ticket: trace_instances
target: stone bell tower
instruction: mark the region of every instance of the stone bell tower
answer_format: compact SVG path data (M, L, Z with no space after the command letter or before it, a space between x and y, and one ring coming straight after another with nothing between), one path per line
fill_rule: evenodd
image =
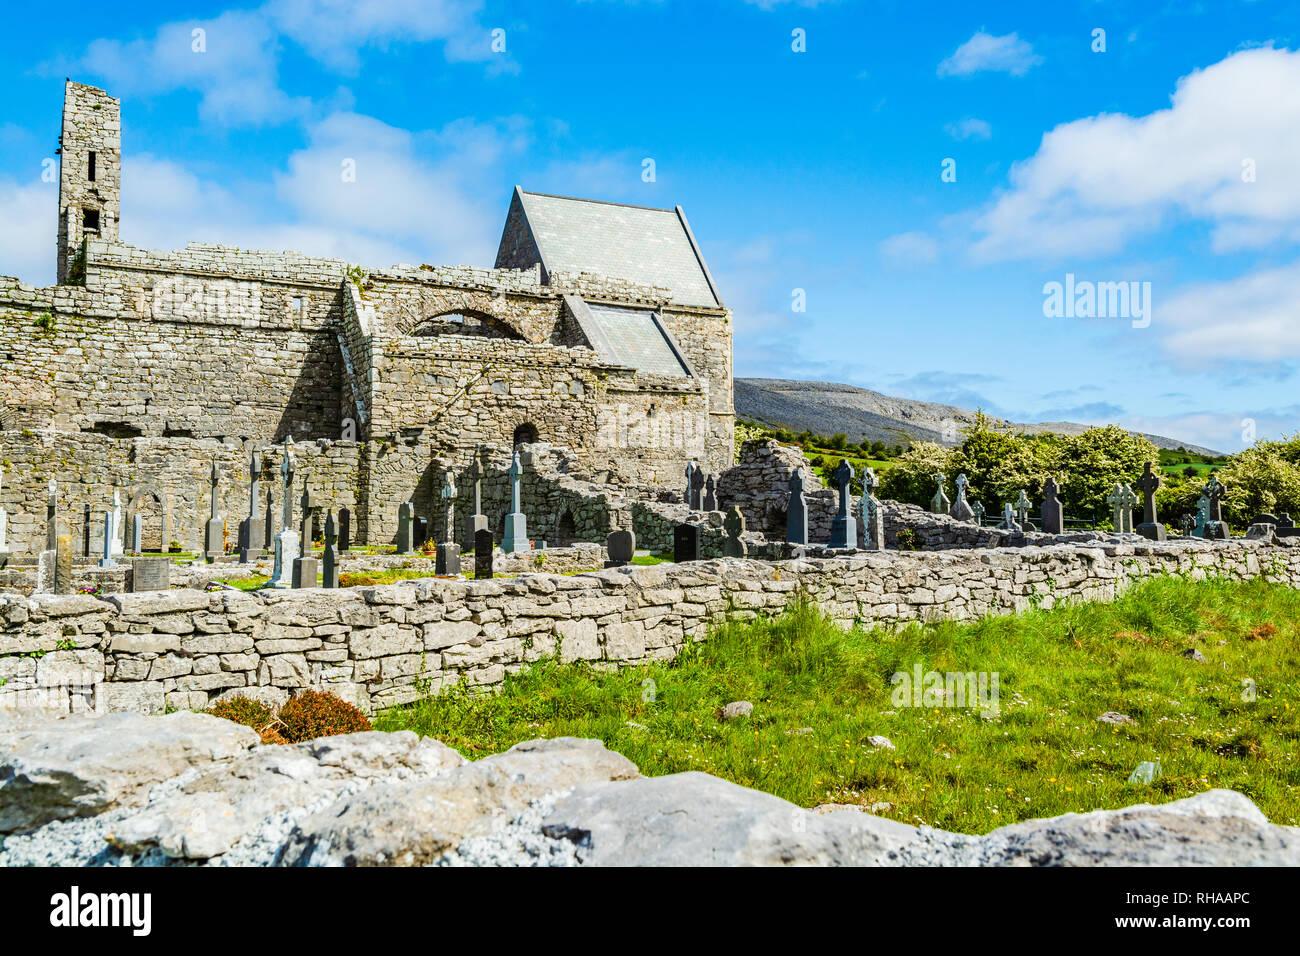
M117 240L120 210L121 131L120 102L99 89L68 80L65 85L65 98L62 118L59 207L57 280L60 284L78 278L76 264L83 240L87 236Z

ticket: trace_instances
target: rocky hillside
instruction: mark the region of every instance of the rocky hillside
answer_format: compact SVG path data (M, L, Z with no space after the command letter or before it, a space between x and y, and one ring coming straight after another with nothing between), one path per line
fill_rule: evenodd
M736 416L797 431L810 430L820 435L846 434L851 441L883 441L891 445L917 439L951 445L959 441L963 427L974 420L974 411L949 405L904 399L853 386L831 383L755 378L734 380ZM1079 434L1091 426L1071 422L1016 423L994 420L1031 433ZM1222 453L1180 440L1139 432L1160 449L1182 449L1215 457Z
M472 865L541 866L714 865L1161 865L1300 865L1300 830L1270 824L1249 798L1217 789L1170 803L1020 822L978 837L910 826L851 807L827 806L812 811L699 772L644 778L630 761L594 740L567 738L530 741L472 763L436 740L400 733L365 732L289 745L260 745L255 731L208 715L182 712L154 718L124 713L98 717L0 718L0 865Z

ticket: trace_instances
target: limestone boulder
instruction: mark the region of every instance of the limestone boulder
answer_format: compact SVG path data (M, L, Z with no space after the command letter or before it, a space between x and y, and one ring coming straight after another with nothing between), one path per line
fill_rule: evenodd
M1232 791L1217 789L1162 805L1141 804L1118 810L1101 811L1028 821L996 830L983 837L958 861L964 865L1006 866L1300 866L1300 828L1272 825L1248 797Z
M774 796L740 786L704 773L689 772L628 782L579 786L556 804L541 826L547 837L575 842L582 864L598 866L710 866L893 865L914 861L932 840L908 825L863 813L815 814ZM941 835L944 848L970 838Z
M466 837L483 834L510 821L534 799L584 783L623 781L638 777L637 767L624 757L606 749L600 741L568 738L523 742L505 752L462 766L432 778L403 783L381 784L342 799L299 823L280 852L280 865L419 865L429 863L455 847Z
M215 768L185 783L177 792L151 802L147 807L115 824L107 836L109 843L133 855L156 847L171 858L208 859L225 853L241 840L258 832L266 821L292 809L308 807L346 789L362 787L378 779L427 779L465 763L458 752L431 738L420 739L413 732L385 733L375 731L316 739L296 745L260 747L240 759Z
M164 716L148 717L135 713L118 713L0 726L0 834L28 830L53 820L94 815L114 807L144 803L152 786L192 768L205 768L234 759L259 744L257 734L249 728L205 714L180 712Z

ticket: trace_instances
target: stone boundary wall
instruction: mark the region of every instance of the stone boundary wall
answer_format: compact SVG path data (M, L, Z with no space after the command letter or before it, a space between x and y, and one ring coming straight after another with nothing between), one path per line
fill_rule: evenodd
M244 693L276 699L308 686L332 691L368 710L399 704L464 683L476 689L497 686L507 674L548 655L612 668L674 657L685 643L706 638L709 625L731 615L744 618L781 611L804 591L833 619L844 624L975 618L1070 600L1111 600L1132 581L1163 573L1245 579L1260 576L1292 586L1300 585L1300 549L1250 541L859 554L851 557L773 562L733 559L619 569L572 576L538 574L488 581L421 580L374 588L243 593L182 590L106 597L0 597L0 708L161 711L166 708L201 709L223 695Z

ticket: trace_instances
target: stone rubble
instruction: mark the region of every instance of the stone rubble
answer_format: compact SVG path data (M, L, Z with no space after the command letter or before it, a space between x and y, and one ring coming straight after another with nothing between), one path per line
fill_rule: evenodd
M1300 829L1272 825L1246 796L1218 789L1173 802L1021 822L975 837L877 817L866 808L824 806L809 810L700 772L643 778L629 761L593 740L562 738L526 742L471 763L437 741L407 733L367 732L278 747L249 743L249 730L209 715L129 716L6 719L0 726L0 866L47 865L134 866L170 865L719 866L743 865L970 866L1110 865L1300 865ZM193 742L187 748L176 739L181 731ZM114 751L116 737L130 742Z

